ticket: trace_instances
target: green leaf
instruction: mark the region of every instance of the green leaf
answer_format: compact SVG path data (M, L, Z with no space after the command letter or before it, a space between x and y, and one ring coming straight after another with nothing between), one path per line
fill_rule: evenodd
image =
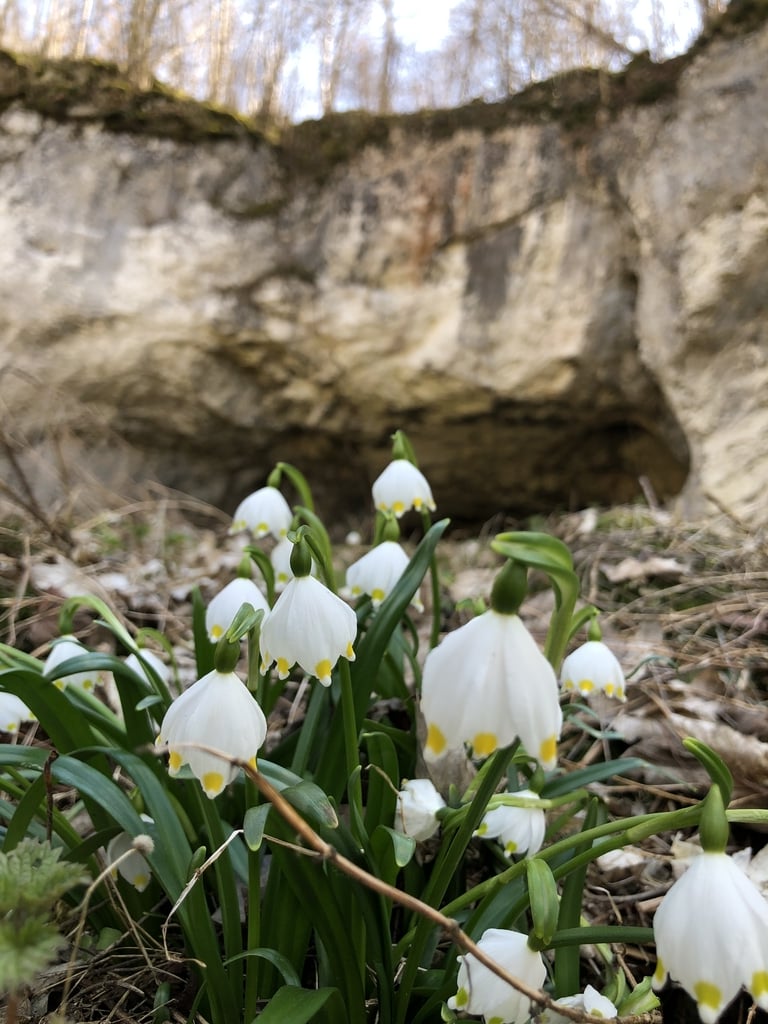
M347 1019L347 1011L338 989L329 987L311 990L290 986L286 986L278 991L264 1010L259 1013L256 1024L307 1024L322 1019L334 1024Z
M313 782L301 781L300 783L285 788L282 793L285 798L313 828L326 829L336 829L339 823L336 812L326 793Z
M375 829L371 838L371 852L376 864L376 875L393 886L401 869L405 867L411 860L416 848L416 842L412 837L406 836L387 826L379 825Z
M708 745L693 737L686 737L683 741L683 745L702 765L706 770L712 781L720 790L724 806L728 807L733 789L733 777L728 767L721 757Z
M225 962L225 966L232 962L247 958L256 958L265 960L274 966L280 972L287 986L301 987L301 981L296 971L288 958L275 949L263 947L247 950Z
M645 760L638 758L622 758L596 764L551 779L546 782L540 793L542 798L551 799L562 796L595 782L617 775L624 775L631 771L649 766Z
M45 969L56 957L64 942L53 925L40 916L28 918L16 927L12 918L0 920L0 992L11 992L32 983L37 975Z
M267 803L257 806L248 808L245 814L243 827L244 829L244 838L247 845L251 851L256 851L260 848L263 841L265 827L268 816L271 809L271 804Z

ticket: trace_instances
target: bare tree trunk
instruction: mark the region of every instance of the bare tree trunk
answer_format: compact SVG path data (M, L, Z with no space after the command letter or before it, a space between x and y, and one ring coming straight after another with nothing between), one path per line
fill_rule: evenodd
M399 49L394 8L394 0L381 0L384 17L384 29L378 92L378 110L382 113L389 113L392 109L392 97L394 85L396 63Z

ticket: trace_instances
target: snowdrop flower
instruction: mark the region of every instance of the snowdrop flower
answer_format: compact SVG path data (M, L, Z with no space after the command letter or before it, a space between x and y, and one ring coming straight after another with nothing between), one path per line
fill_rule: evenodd
M448 1000L448 1008L482 1016L487 1024L525 1024L531 1017L530 999L500 978L471 954L459 955L458 990L456 996ZM532 988L540 989L546 977L546 968L541 954L532 950L528 945L526 936L517 932L500 929L487 929L477 943L478 947L512 975Z
M565 691L578 690L583 696L598 691L622 701L626 700L624 675L618 659L601 640L589 640L565 658L561 671L561 681Z
M52 674L52 670L67 661L90 653L74 636L66 635L55 642L43 665L43 674L48 675ZM53 683L59 690L64 690L69 684L88 692L93 691L96 685L104 683L108 674L100 671L85 671L55 678Z
M542 808L501 805L487 811L474 835L488 839L497 839L508 857L514 854L533 855L542 847L546 826L545 815ZM522 790L511 795L520 798L537 800L539 795L529 790Z
M245 498L236 509L230 529L230 534L248 529L257 539L270 534L278 540L286 535L290 527L293 516L291 509L283 495L276 487L265 486Z
M34 721L35 717L23 701L14 694L0 691L0 732L16 735L22 722Z
M267 722L259 705L235 672L221 672L214 669L196 682L173 701L163 720L157 742L169 746L169 775L176 776L184 764L189 766L209 798L215 798L235 777L238 770L236 765L200 747L213 748L256 767L256 753L266 738Z
M262 610L267 614L269 607L267 600L252 579L237 577L221 589L208 604L206 611L205 622L208 636L211 641L218 641L229 627L243 604L248 603L257 611Z
M155 653L148 649L141 648L141 660L136 654L132 653L125 658L124 663L143 679L151 684L146 667L142 662L146 662L162 681L167 683L170 678L170 671L168 667Z
M545 769L554 768L562 719L555 673L517 614L504 614L491 608L449 634L427 656L423 671L421 707L428 727L424 755L428 763L469 743L476 757L485 757L519 737L527 752L538 760Z
M364 594L370 595L374 609L388 596L401 577L409 562L408 556L399 543L389 540L384 540L351 565L346 571L346 583L352 598ZM417 592L411 603L420 611L424 610Z
M591 985L587 985L583 993L559 999L558 1004L569 1008L582 1010L587 1014L608 1019L614 1018L619 1014L616 1006L606 997L597 992ZM570 1024L570 1019L550 1008L543 1009L537 1019L540 1024Z
M414 507L418 511L424 508L434 511L436 507L429 484L424 476L414 464L405 458L397 458L390 463L373 483L372 488L374 504L377 509L384 512L392 512L398 518L405 512Z
M405 781L402 790L398 791L395 825L397 831L420 842L431 838L439 829L438 811L447 805L429 778L422 778Z
M141 850L142 846L148 853L153 849L154 845L148 836L133 837L124 831L111 838L106 850L106 860L108 865L114 865L112 873L114 878L118 873L141 894L148 886L151 878L151 869ZM147 815L141 814L142 820L148 824L154 824L153 819Z
M705 851L691 861L690 867L671 887L656 912L653 924L658 957L652 985L656 989L662 988L669 974L696 1000L700 1018L707 1024L713 1024L743 985L761 1009L768 1010L768 903L731 857L723 852Z
M279 679L285 679L296 662L307 674L317 677L323 685L330 686L332 669L341 656L353 661L355 656L353 646L357 629L357 619L355 613L347 604L315 578L309 575L299 575L290 580L263 622L260 636L261 670L265 673L272 663L276 662Z

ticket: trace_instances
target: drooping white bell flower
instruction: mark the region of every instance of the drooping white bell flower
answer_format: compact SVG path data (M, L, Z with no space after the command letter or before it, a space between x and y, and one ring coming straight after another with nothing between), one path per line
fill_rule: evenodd
M459 956L458 989L456 996L448 1000L448 1008L482 1016L487 1024L525 1024L531 1017L531 1007L529 998L500 978L470 953ZM546 968L542 955L529 947L526 936L521 933L502 929L487 929L477 943L478 947L512 975L532 988L541 989L546 977Z
M704 1024L713 1024L743 985L761 1009L768 1010L768 903L744 873L726 853L705 851L692 859L690 866L668 891L654 917L653 925L658 958L652 984L655 989L662 988L668 976L677 981L696 1000L699 1014Z
M66 635L55 642L43 665L43 674L48 675L52 674L52 670L67 661L90 653L74 636ZM66 676L57 676L54 680L54 684L58 689L63 690L69 685L75 686L87 692L92 692L96 685L106 683L110 673L99 671L86 671L74 673Z
M259 705L235 672L221 672L214 669L196 682L173 701L165 714L157 741L158 745L167 745L169 752L169 774L174 777L186 763L198 779L207 796L214 798L235 778L238 768L227 760L201 747L209 748L256 766L256 755L267 734L267 722Z
M308 574L291 579L263 621L260 637L261 667L264 673L274 661L280 678L286 678L294 664L298 664L307 674L317 677L323 685L330 686L332 669L341 656L353 661L357 622L356 614L347 604L315 578Z
M243 604L248 603L257 611L262 610L267 614L269 607L267 600L252 579L238 577L226 585L215 595L207 606L205 620L206 630L211 641L218 641L229 627Z
M270 534L278 540L287 535L293 516L291 509L281 492L275 487L268 485L257 490L245 498L236 509L230 529L230 534L248 529L257 539Z
M134 653L129 654L124 660L125 665L130 668L143 679L151 683L146 667L142 662L146 662L162 681L167 683L170 679L170 671L167 665L152 650L141 648L141 659Z
M543 809L535 806L526 807L518 806L500 805L487 811L474 835L486 839L497 839L507 857L515 854L532 855L539 851L543 843L546 829L546 821ZM529 790L522 790L510 795L521 799L538 800L537 794Z
M587 985L583 993L558 999L557 1004L573 1009L582 1010L587 1014L609 1020L614 1018L619 1014L616 1006L606 997L602 995L591 985ZM558 1012L553 1008L547 1007L541 1011L537 1019L540 1024L571 1024L571 1020Z
M275 591L279 593L284 589L287 584L293 577L293 571L290 564L290 560L293 544L286 536L276 544L270 553L270 559L274 572L274 577Z
M600 691L621 701L626 700L624 675L620 664L614 653L601 641L591 639L575 650L564 659L561 670L561 680L564 691L576 690L584 695Z
M14 694L0 690L0 732L15 735L23 722L35 721L35 717L25 703Z
M389 595L403 574L410 561L407 554L397 541L384 540L348 567L346 574L346 583L352 598L364 594L370 595L374 609ZM423 611L423 605L417 592L411 602L419 611Z
M391 461L372 485L372 490L374 505L380 511L393 513L398 518L412 507L418 511L424 508L434 511L436 507L429 484L419 469L406 458L398 458Z
M536 758L546 770L554 767L562 719L555 673L519 617L490 609L447 635L427 656L423 673L421 708L428 727L424 753L426 761L434 761L451 750L461 750L464 744L471 746L476 757L485 757L519 737L528 754Z
M138 842L132 836L125 832L120 832L109 841L106 850L106 860L108 865L114 865L113 872L113 877L118 873L141 894L148 886L151 879L151 868L138 846L146 845L148 851L153 845L151 840L148 836L138 837L146 841L145 845ZM154 824L153 819L147 815L141 814L142 820L148 824Z
M436 813L447 805L429 778L406 780L397 795L397 804L395 816L395 830L420 842L429 839L439 830L440 823Z

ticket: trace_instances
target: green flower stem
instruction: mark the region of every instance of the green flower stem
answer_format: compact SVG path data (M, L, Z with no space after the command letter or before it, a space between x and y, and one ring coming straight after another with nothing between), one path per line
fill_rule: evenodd
M516 743L494 753L484 768L482 780L478 786L467 813L450 839L446 836L431 877L421 898L423 902L433 907L439 906L451 881L462 862L473 833L482 819L488 801L506 772L517 747ZM411 994L429 938L435 926L428 918L422 918L417 924L413 934L413 940L408 951L397 999L397 1024L406 1024L409 1018L409 1003Z
M439 572L436 554L433 552L429 561L432 608L432 619L430 637L430 649L436 647L439 641L441 622L441 604ZM432 526L430 511L423 509L421 515L425 536Z
M621 822L607 822L588 830L571 835L538 852L534 857L549 860L578 846L612 835L612 839L568 860L553 871L556 878L562 877L578 867L610 850L624 847L658 833L692 826L697 823L700 813L700 804L680 810L636 816ZM485 897L517 878L525 874L525 861L521 860L506 870L468 890L441 909L446 916L455 916L457 912ZM768 820L768 811L762 811L762 821ZM728 813L729 820L744 820L733 817ZM746 812L732 812L740 815Z
M222 926L224 942L224 959L232 960L242 953L242 932L240 916L240 907L234 870L228 850L224 850L216 860L214 866L222 918ZM213 801L206 797L199 786L194 785L199 805L213 851L218 850L224 845L228 837L224 833L221 820ZM234 1005L241 1006L243 1001L242 982L243 963L237 960L226 968L231 996L234 1000Z
M247 916L247 938L246 949L251 950L259 949L261 942L261 851L248 849L248 901L246 910ZM248 956L245 962L245 990L244 1021L251 1021L256 1017L260 979L259 975L260 961L258 957ZM246 782L245 791L246 810L258 803L257 792L253 786Z
M338 663L341 694L342 724L344 735L344 748L346 779L349 780L358 769L360 763L354 694L352 684L350 665L347 659L341 657Z

